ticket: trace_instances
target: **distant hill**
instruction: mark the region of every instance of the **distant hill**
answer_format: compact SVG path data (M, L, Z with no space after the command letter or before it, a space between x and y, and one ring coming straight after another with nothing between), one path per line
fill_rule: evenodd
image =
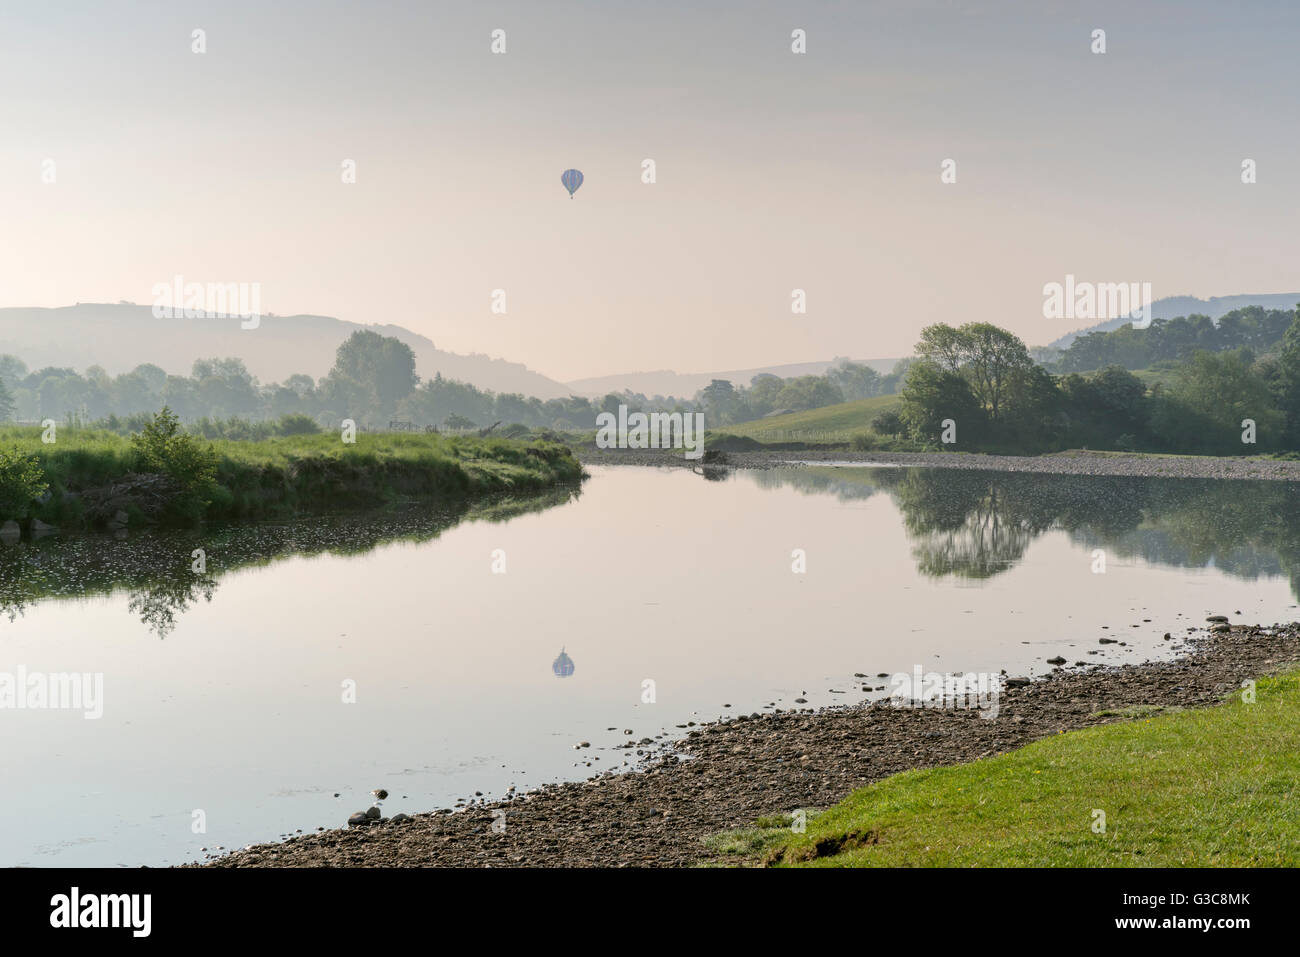
M653 397L657 395L688 398L715 379L727 380L738 386L748 387L753 377L765 373L787 378L809 375L821 375L835 363L836 359L730 371L695 373L679 373L669 370L617 374L571 381L568 385L574 394L592 397L600 397L610 393L629 391ZM872 367L883 374L892 371L897 359L851 360Z
M16 354L33 370L46 366L70 367L80 371L97 364L113 376L149 362L171 373L188 375L194 359L238 356L262 383L280 381L297 372L320 378L332 367L337 347L354 331L365 329L398 339L413 348L419 375L431 379L436 373L496 392L514 392L546 399L572 395L570 388L518 364L481 355L460 355L439 350L430 339L393 324L368 325L322 316L264 316L256 329L241 329L238 319L155 319L150 306L129 304L79 304L60 308L0 308L0 354Z
M1211 298L1204 300L1189 296L1166 297L1153 302L1151 311L1152 319L1167 319L1194 314L1206 315L1215 320L1236 309L1252 306L1260 306L1267 309L1292 310L1300 301L1300 293L1279 294L1247 294ZM1121 317L1105 321L1089 327L1072 332L1050 343L1051 348L1065 349L1079 336L1092 332L1112 330L1129 323L1130 319Z

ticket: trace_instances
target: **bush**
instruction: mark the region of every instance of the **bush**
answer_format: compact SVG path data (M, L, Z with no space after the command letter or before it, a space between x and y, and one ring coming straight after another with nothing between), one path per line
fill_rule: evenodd
M285 436L318 434L322 431L320 427L312 417L301 413L289 413L281 417L278 423L277 430L279 434Z
M11 453L0 449L0 520L24 518L32 501L42 495L49 488L36 455L24 455L15 444Z
M881 450L886 443L882 440L881 436L871 432L854 434L851 439L851 447L854 451L865 452Z
M705 448L710 451L735 452L740 452L760 450L764 447L762 443L748 436L739 436L728 433L710 433L705 442Z
M874 432L880 435L897 436L904 432L906 427L901 415L896 408L887 408L876 414L871 421L871 427Z
M204 447L192 436L182 430L178 418L165 406L144 429L130 438L140 471L166 474L178 483L189 501L183 504L201 507L206 504L215 484L217 456L211 445Z

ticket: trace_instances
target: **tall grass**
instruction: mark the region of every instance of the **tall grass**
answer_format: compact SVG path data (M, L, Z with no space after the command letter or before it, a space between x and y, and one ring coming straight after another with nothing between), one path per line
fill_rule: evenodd
M359 433L354 444L344 444L337 433L286 436L251 442L216 440L210 444L216 455L216 486L203 515L207 520L249 518L311 510L372 506L403 497L458 499L499 492L534 491L581 478L581 467L566 446L544 442L523 443L503 439L414 434ZM31 515L53 523L78 521L78 509L62 493L103 487L141 469L142 464L128 437L101 430L60 427L52 444L42 443L40 427L0 427L0 446L35 456L51 489L50 501L33 507Z

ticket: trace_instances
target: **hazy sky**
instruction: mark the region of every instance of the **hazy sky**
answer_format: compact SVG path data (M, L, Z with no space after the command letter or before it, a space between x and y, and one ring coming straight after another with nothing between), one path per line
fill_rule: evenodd
M1153 296L1288 292L1299 288L1296 212L1300 199L1299 4L1265 3L618 2L183 2L85 3L0 1L0 305L66 305L78 301L151 301L151 287L179 273L196 282L260 282L264 310L403 324L455 352L488 352L561 379L637 370L703 371L847 356L863 358L908 355L921 327L935 321L991 320L1039 345L1087 322L1042 318L1042 286L1072 273L1081 280L1151 282ZM559 182L565 168L579 167L587 179L572 201ZM808 314L791 314L791 289L807 290ZM1242 159L1257 160L1258 183L1241 184ZM494 288L506 289L508 314L490 313ZM957 183L939 182L944 158L957 160ZM790 52L793 29L807 30L807 54ZM1090 53L1092 29L1106 30L1107 53ZM507 54L489 52L494 28L506 30ZM656 160L658 183L640 182L644 158ZM191 53L193 29L206 30L207 53ZM341 183L343 160L357 161L357 183ZM45 159L55 161L56 183L41 183Z

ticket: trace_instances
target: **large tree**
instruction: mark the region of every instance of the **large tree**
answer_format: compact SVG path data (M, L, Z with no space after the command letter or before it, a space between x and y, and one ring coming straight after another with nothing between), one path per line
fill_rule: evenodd
M957 428L957 444L965 449L982 435L987 415L965 377L942 366L933 360L924 359L912 364L907 373L907 383L902 395L901 417L912 437L919 441L933 445L939 444L946 420L952 420Z
M844 397L839 388L827 378L822 376L806 375L785 380L774 401L777 407L801 411L840 403L844 401Z
M877 371L869 366L841 360L827 371L826 378L839 388L845 400L850 401L869 398L879 394L881 376Z
M988 323L967 323L957 329L941 323L923 329L917 348L918 356L933 363L946 372L961 375L968 383L973 393L994 423L1000 421L1009 391L1035 366L1026 346L1017 336Z
M390 414L398 402L411 394L419 381L415 371L415 358L412 348L395 338L382 336L372 331L361 330L355 332L339 346L329 378L349 380L372 392L379 407L377 411L385 415Z
M733 413L740 400L733 385L729 380L712 379L710 385L698 391L696 398L704 407L710 421L716 424L730 422Z

